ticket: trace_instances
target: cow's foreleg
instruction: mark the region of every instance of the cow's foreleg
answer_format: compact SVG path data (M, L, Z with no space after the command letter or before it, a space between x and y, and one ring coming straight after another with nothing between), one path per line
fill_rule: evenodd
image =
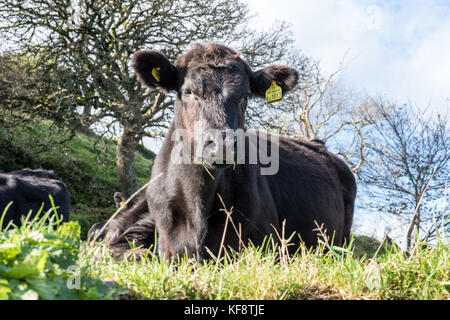
M97 237L97 239L101 239L105 238L105 244L112 244L116 243L121 236L123 232L142 218L145 214L149 213L147 199L144 197L139 200L134 206L127 211L120 217L111 221L103 230ZM93 239L93 234L100 231L103 227L106 222L102 222L102 223L94 225L89 232L89 237Z

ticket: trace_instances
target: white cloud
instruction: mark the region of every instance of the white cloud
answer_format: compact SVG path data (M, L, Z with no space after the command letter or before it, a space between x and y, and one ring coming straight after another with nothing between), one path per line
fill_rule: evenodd
M320 60L324 72L330 73L336 70L343 59L347 59L349 63L341 77L344 82L352 87L364 89L371 94L383 94L400 102L408 100L419 106L427 106L429 102L443 113L448 105L444 102L450 98L450 3L442 1L410 1L406 2L392 1L366 1L349 0L345 1L327 0L306 1L284 0L273 1L265 0L248 0L250 9L259 15L254 22L256 27L266 27L276 19L291 22L297 46L307 55Z

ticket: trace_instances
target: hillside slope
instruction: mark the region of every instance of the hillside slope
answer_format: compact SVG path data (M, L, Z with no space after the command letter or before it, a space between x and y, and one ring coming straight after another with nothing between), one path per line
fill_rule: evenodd
M49 121L41 121L39 127L35 127L29 130L18 128L11 130L0 130L0 173L25 168L42 168L52 170L63 179L67 186L71 195L72 208L82 210L86 208L109 208L114 206L113 195L119 188L115 163L115 155L116 141L109 139L101 138L93 134L87 134L79 132L67 143L57 143L68 136L53 129ZM135 162L139 185L146 183L150 177L151 169L155 155L149 150L139 146Z

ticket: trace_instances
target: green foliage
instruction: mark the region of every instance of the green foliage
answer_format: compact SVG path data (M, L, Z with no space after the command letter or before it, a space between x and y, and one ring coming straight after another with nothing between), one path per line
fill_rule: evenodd
M427 300L434 299L450 299L450 246L439 238L435 246L423 246L419 243L414 247L408 255L397 251L393 248L392 252L380 257L378 263L374 265L377 275L378 289L381 295L393 299L423 299Z
M80 241L80 227L77 222L61 223L49 221L49 212L38 221L25 219L22 227L0 232L0 299L112 299L121 297L147 299L450 299L450 247L440 237L436 245L427 247L418 245L407 255L394 246L379 251L375 260L366 253L361 258L354 255L356 239L352 241L349 247L340 248L323 241L314 249L301 248L295 256L289 256L270 240L260 247L249 245L239 252L224 250L221 259L212 259L199 263L185 257L175 261L161 261L156 255L156 251L153 247L148 250L133 247L128 254L128 258L122 261L114 261L102 244L91 246ZM80 289L69 289L68 285L73 279L72 265L79 269ZM106 285L104 281L115 283L115 287ZM137 261L130 257L141 257Z
M21 228L14 227L0 233L0 300L9 299L43 299L47 300L54 299L111 299L119 292L117 288L110 287L88 276L84 270L77 265L78 261L80 245L80 225L75 222L61 223L51 218L51 209L39 220L24 218ZM72 287L68 284L79 281L79 286Z
M381 243L377 240L374 238L367 236L361 235L359 236L354 236L354 242L353 246L354 250L354 256L360 258L365 257L363 256L369 257L373 257L375 253L379 247Z

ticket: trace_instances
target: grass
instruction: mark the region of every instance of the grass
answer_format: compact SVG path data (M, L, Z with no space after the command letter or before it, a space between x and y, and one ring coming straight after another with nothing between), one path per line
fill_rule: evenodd
M312 251L303 247L295 256L284 255L284 248L276 248L269 240L264 247L248 246L239 252L224 250L220 260L211 259L204 263L198 263L186 258L170 262L158 260L153 248L146 250L135 248L129 251L130 257L144 255L140 260L127 259L123 261L114 261L101 244L91 247L82 241L91 225L106 218L113 212L112 194L118 189L115 167L115 141L103 140L80 133L64 147L56 145L41 153L36 141L44 143L48 137L55 139L64 138L53 131L49 122L42 121L40 126L26 133L14 128L6 138L0 129L0 167L6 171L28 167L53 169L67 184L72 196L71 222L63 224L51 220L49 211L40 221L30 223L25 219L22 227L0 231L0 299L117 299L121 298L144 299L444 299L450 299L450 248L444 235L433 246L427 247L417 245L409 256L393 246L386 246L377 250L381 243L369 237L355 237L348 248L333 247L327 240ZM141 186L148 181L153 155L142 149L136 156L136 170ZM72 289L66 287L71 275L69 266L76 266L79 271L80 288Z
M132 249L129 255L147 254L138 261L130 259L118 262L113 260L102 247L84 248L81 262L93 277L112 280L122 287L130 290L132 298L141 299L265 299L437 299L450 299L450 247L439 240L434 247L425 249L419 246L408 256L393 247L373 259L365 257L359 258L355 257L353 243L346 249L333 247L322 243L316 250L308 250L303 247L296 256L283 255L270 244L264 248L249 246L240 252L229 252L221 261L211 260L201 264L186 258L170 263L153 257L152 250L146 251Z
M103 139L96 135L80 132L64 145L56 142L66 139L67 135L53 128L51 121L41 119L38 126L25 129L18 127L7 130L0 129L0 172L6 172L26 168L41 168L53 170L67 185L71 198L70 220L77 221L81 228L81 239L85 239L89 228L95 223L106 219L116 210L113 198L113 193L119 190L115 160L116 141L112 139ZM155 156L152 152L138 144L135 156L135 167L139 185L143 185L148 181Z
M0 232L0 299L191 299L195 300L206 299L220 300L239 299L261 300L274 299L450 299L450 246L440 237L434 246L417 245L410 254L405 254L393 246L380 250L375 258L365 255L358 258L355 254L355 240L346 248L334 247L326 238L313 250L302 247L294 257L287 254L284 240L281 247L269 240L261 247L249 245L238 252L224 249L221 259L210 259L202 264L185 257L175 261L163 261L158 258L154 249L132 248L124 261L114 261L102 244L90 245L80 240L80 225L73 221L61 224L53 218L49 211L39 220L28 221L27 217L20 228L15 227ZM71 277L69 266L74 266L79 272L79 288L69 288L67 284Z

